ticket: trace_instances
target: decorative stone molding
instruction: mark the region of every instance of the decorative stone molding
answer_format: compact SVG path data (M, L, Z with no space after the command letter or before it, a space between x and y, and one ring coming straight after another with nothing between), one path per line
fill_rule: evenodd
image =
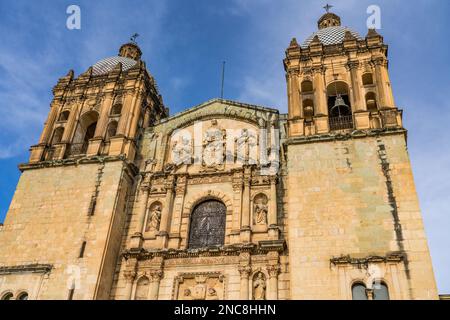
M216 191L209 190L197 195L196 196L195 200L190 200L186 203L184 211L186 213L190 213L196 205L205 200L211 199L215 199L219 200L223 202L227 208L227 212L231 210L232 210L232 202L230 198L224 193L217 191Z
M269 273L269 278L274 278L278 277L278 276L281 272L281 268L279 264L275 264L277 265L268 265L266 268L268 275Z
M28 264L28 265L6 266L4 266L0 267L0 275L14 274L27 273L41 273L46 274L50 273L53 268L53 265L49 264Z
M405 257L403 253L391 253L384 256L369 256L362 258L352 258L350 255L331 258L329 262L333 265L356 265L359 267L363 266L363 267L367 268L369 264L374 263L389 263L387 262L395 263L399 263L404 261Z

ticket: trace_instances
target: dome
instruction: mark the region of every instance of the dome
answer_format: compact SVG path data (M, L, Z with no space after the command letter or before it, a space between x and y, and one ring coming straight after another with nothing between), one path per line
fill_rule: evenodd
M356 32L352 30L347 27L339 26L333 26L331 27L323 28L314 33L302 44L301 48L307 48L313 40L315 36L319 36L318 37L320 41L323 45L332 45L342 43L344 40L346 32L348 31L358 40L363 40L360 35Z
M130 69L138 63L137 61L129 58L118 56L114 56L116 57L110 57L102 60L98 62L93 65L93 75L96 76L108 74L110 72L116 67L119 62L122 63L122 71L126 71Z

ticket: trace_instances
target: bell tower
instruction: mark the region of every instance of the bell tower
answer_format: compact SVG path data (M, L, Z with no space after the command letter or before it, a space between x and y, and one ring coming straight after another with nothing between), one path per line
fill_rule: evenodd
M64 77L60 79L53 90L54 98L51 104L51 108L38 145L31 147L30 163L77 158L85 156L115 156L122 155L132 162L135 157L141 131L153 123L168 115L153 78L148 72L145 64L141 59L142 51L134 41L121 46L118 56L105 59L95 64L76 79L72 70Z
M139 168L143 165L142 144L144 131L169 115L154 80L141 59L142 51L133 40L120 48L119 55L101 60L76 78L72 70L57 83L53 90L54 97L38 145L32 146L29 162L19 166L22 174L4 224L0 230L0 242L5 245L0 253L3 276L0 288L26 289L30 299L109 299L122 239L125 235L127 219L139 177Z
M294 37L287 49L284 64L286 73L288 100L288 114L286 150L287 158L287 181L288 235L291 275L291 299L438 299L436 285L406 144L406 132L402 123L402 112L395 103L388 71L387 47L382 36L370 29L365 37L342 25L340 17L328 11L317 21L318 29L300 45Z
M395 104L388 72L387 47L382 38L374 29L369 29L366 37L362 38L357 32L342 26L340 17L333 13L327 12L318 21L318 30L309 37L303 44L299 45L294 37L286 51L286 57L284 61L288 90L289 120L289 136L306 136L320 134L327 134L344 130L359 130L382 129L395 127L402 128L402 113Z

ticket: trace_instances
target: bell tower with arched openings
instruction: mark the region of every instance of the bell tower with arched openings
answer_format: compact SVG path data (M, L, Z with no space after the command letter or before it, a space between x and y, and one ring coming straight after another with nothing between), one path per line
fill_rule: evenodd
M130 161L134 162L142 134L142 130L168 115L154 80L147 70L145 64L141 59L142 51L134 41L121 46L118 56L107 58L96 63L76 79L72 70L64 77L60 79L53 90L54 96L49 114L40 138L39 143L31 148L30 164L48 161L77 159L85 157L100 156L123 156Z
M395 127L402 128L402 113L395 104L388 72L388 63L387 56L388 48L383 39L374 29L370 29L365 38L349 28L342 26L340 17L333 13L327 12L318 20L318 30L300 45L294 37L286 51L286 57L284 61L288 90L289 122L289 133L291 137L316 135L358 130L385 129Z
M437 299L437 292L432 267L406 144L406 132L402 123L402 112L395 103L388 71L387 47L382 36L375 30L369 30L365 37L342 25L341 18L334 13L328 12L318 20L318 29L300 45L294 37L287 49L284 63L287 83L288 105L286 153L287 163L287 200L291 278L291 299L350 299L354 298L377 299L389 293L390 299ZM361 291L361 295L356 296L357 289Z

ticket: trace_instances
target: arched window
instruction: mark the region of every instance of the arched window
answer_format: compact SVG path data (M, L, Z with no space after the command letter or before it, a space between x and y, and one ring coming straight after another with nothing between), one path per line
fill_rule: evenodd
M17 300L28 300L29 297L27 292L23 292L19 294Z
M301 92L303 93L312 92L313 90L313 85L311 81L307 80L306 80L301 83Z
M5 293L3 296L2 296L0 300L12 300L13 298L13 294L10 292Z
M208 200L197 205L193 211L191 217L189 240L189 248L200 248L214 246L219 246L224 244L225 234L226 212L226 207L222 202L215 200Z
M116 136L117 131L118 123L117 121L113 121L109 123L106 134L106 140L108 140L112 137Z
M375 93L371 92L368 92L365 97L366 102L367 110L371 112L376 112L378 109L377 104L376 97Z
M362 283L354 283L352 287L352 300L368 300L368 298L366 292L366 286Z
M148 298L149 286L150 282L148 278L144 276L139 279L136 286L135 300L147 300Z
M70 113L69 111L63 111L60 115L58 121L67 121L69 117Z
M53 145L61 142L64 133L64 129L63 127L59 127L57 128L56 128L53 135L51 144Z
M386 284L382 282L380 283L374 282L373 287L373 299L376 300L389 300L389 293L388 288Z
M116 104L112 107L111 112L111 116L120 116L122 111L122 105L120 104Z
M95 133L98 119L99 117L98 113L94 111L91 111L84 114L81 118L74 136L73 144L71 147L71 155L81 154L85 154L87 150L90 139L94 138Z
M373 78L372 73L366 73L364 74L363 74L362 78L363 84L364 86L369 85L373 85Z

